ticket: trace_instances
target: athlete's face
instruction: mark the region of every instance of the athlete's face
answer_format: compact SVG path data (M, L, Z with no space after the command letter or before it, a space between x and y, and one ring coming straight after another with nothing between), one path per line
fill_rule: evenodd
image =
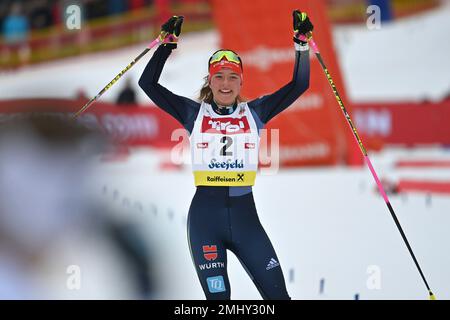
M242 83L240 75L227 68L222 68L219 72L215 73L211 78L209 84L212 91L214 100L217 104L224 105L231 105L235 103L237 97L241 91Z

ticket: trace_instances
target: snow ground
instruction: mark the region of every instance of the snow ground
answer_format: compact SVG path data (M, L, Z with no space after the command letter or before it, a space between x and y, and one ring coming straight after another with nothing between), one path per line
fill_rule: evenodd
M378 194L370 172L365 168L355 169L341 168L283 170L273 176L258 175L254 192L255 200L261 221L269 235L280 259L292 299L353 299L355 294L359 294L360 299L426 299L428 294L383 200ZM166 299L204 299L190 258L186 235L186 222L187 212L194 192L193 179L188 166L179 171L163 171L158 168L159 155L146 151L134 152L128 163L112 163L104 165L94 190L108 203L117 209L124 218L133 216L155 238L161 253L158 260L164 270L159 276L166 290L159 297ZM450 220L450 196L409 195L390 196L390 200L431 287L440 299L450 299L450 238L447 231ZM450 170L408 169L398 170L392 166L393 161L402 157L421 158L421 154L403 154L398 150L376 155L372 159L379 176L395 179L401 176L442 177L450 178ZM229 253L229 274L231 281L232 299L260 299L258 292L234 255ZM441 158L450 158L450 154L437 151L433 153ZM319 294L320 279L325 279L324 293ZM379 289L373 277L380 273ZM121 195L113 200L113 193Z

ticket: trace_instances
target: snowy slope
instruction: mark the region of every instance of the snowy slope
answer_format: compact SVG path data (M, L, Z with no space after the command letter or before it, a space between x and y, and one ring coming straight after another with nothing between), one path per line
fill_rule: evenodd
M364 26L338 27L334 30L334 40L349 97L354 101L439 100L450 93L450 78L448 74L450 67L450 42L446 40L450 31L450 4L440 8L389 24L383 25L381 29L371 31ZM128 48L107 53L101 53L24 68L15 73L0 73L0 99L6 99L24 97L74 97L78 89L82 88L89 96L93 96L135 57L142 51L145 43ZM209 56L219 45L219 36L214 30L195 34L188 34L180 38L179 48L170 58L160 80L176 93L195 98L202 83L202 79L206 74L206 62ZM125 77L131 77L137 87L137 81L152 52L142 59ZM125 81L119 81L101 98L106 101L114 101ZM142 90L138 89L138 102L145 103L149 102Z
M448 36L450 29L450 3L440 8L386 24L382 24L381 29L377 30L370 30L364 26L337 27L334 31L334 40L349 97L354 101L362 102L371 101L438 101L450 95L450 77L448 73L450 69L450 42Z
M0 99L43 97L73 98L79 89L83 89L89 97L94 96L143 50L146 44L142 44L112 52L95 54L76 58L70 58L55 62L24 68L17 72L0 74ZM218 45L218 35L212 31L186 35L180 42L180 49L174 51L165 67L161 77L161 83L176 93L190 97L195 97L203 83L202 79L207 73L207 61L211 53ZM131 78L136 87L138 95L138 101L142 103L149 103L149 99L137 85L138 80L153 51L146 54L122 79L109 89L102 97L102 101L114 101L124 85L126 78Z

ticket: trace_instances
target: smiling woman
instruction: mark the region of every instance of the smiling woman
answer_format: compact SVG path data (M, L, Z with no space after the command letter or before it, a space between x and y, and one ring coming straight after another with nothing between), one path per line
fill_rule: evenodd
M227 250L232 251L240 261L264 299L290 299L279 261L271 242L259 220L254 202L252 190L258 168L260 130L269 121L292 104L309 86L309 46L298 37L311 31L313 27L306 14L296 10L293 12L294 32L295 62L292 80L275 93L247 102L240 95L243 84L243 68L241 59L236 52L224 48L213 53L208 62L208 75L200 92L199 102L172 93L158 83L164 65L172 51L177 45L183 19L175 16L169 19L161 28L161 38L163 42L156 51L142 74L139 84L154 103L177 119L190 134L193 174L197 189L188 213L188 238L192 259L203 290L207 299L230 299L231 293L227 270Z
M205 82L200 92L199 100L209 103L215 102L218 106L222 110L233 105L236 102L243 102L244 100L240 95L241 88L243 84L243 71L242 62L239 56L234 52L230 50L218 50L210 57L208 65L209 75L205 77Z

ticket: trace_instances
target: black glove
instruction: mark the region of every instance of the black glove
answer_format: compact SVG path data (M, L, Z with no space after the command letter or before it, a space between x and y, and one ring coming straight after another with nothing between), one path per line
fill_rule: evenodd
M160 40L165 43L176 43L181 32L181 28L183 21L184 17L182 16L173 16L167 20L161 27Z
M298 10L294 10L293 13L293 23L294 37L294 41L297 43L306 43L298 38L300 34L301 35L307 36L308 33L313 31L313 25L310 21L309 18L305 12L302 12Z

